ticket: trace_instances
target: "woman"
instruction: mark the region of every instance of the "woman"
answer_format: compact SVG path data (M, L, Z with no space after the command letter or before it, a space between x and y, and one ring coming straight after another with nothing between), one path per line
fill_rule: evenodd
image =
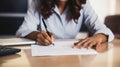
M75 37L79 32L83 24L88 28L91 33L93 33L93 36L85 38L86 39L80 40L81 41L75 43L73 47L76 48L82 48L80 47L91 48L93 46L99 45L104 42L109 42L113 40L114 39L114 35L112 33L104 24L99 21L98 17L95 13L90 4L89 1L83 0L49 0L34 0L32 4L29 8L27 15L23 23L20 27L16 34L18 36L22 37L26 37L30 39L36 40L39 43L37 44L48 45L52 44L54 38L57 39L66 39L75 38ZM47 25L47 30L51 33L46 32L46 27Z

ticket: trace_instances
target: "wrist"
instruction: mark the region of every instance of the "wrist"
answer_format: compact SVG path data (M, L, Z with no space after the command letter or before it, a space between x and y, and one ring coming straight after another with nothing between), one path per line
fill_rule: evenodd
M100 42L107 42L108 40L108 36L104 34L100 33L98 34L94 35L98 37L96 38L98 38L102 41Z
M34 31L32 32L26 36L28 38L36 41L37 40L37 36L39 32L40 31Z

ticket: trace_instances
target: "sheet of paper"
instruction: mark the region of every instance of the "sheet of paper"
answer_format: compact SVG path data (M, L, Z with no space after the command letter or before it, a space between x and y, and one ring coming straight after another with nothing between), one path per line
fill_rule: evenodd
M54 42L54 45L46 46L35 45L31 45L32 51L32 56L50 56L63 55L84 55L93 54L97 54L97 52L96 51L92 49L88 49L84 48L83 49L73 48L72 47L75 41L74 40L72 41L58 41Z

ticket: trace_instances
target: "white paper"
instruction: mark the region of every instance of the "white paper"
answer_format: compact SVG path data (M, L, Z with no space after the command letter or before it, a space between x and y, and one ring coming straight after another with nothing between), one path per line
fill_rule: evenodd
M75 41L74 40L72 41L58 41L54 42L54 45L47 46L33 45L31 46L32 50L32 56L50 56L63 55L84 55L93 54L97 54L97 52L95 50L91 49L81 48L83 49L73 48L72 47Z

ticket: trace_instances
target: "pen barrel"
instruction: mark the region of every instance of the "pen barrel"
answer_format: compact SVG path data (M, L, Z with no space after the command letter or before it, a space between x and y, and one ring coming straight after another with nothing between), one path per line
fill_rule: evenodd
M46 31L49 36L50 38L51 36L51 35L49 31Z
M47 33L51 39L51 33L47 31ZM53 43L53 39L52 37L52 41ZM54 45L54 43L51 44Z

